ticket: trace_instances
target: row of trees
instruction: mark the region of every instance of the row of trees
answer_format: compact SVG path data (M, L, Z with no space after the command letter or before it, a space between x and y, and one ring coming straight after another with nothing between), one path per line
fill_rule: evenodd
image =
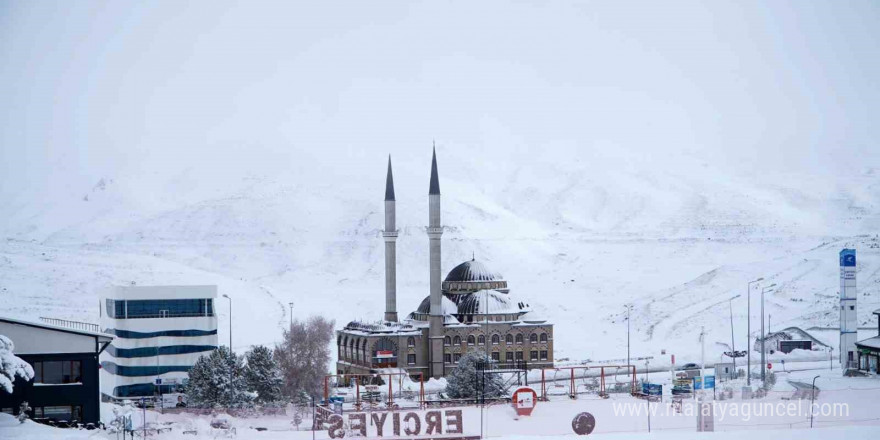
M330 345L333 335L334 321L317 316L304 321L294 321L288 330L284 330L282 342L271 349L264 346L255 346L242 356L236 355L227 347L221 347L207 355L200 357L189 372L189 380L186 390L189 406L204 408L241 408L257 405L267 407L283 405L289 402L305 402L319 395L323 378L330 360Z

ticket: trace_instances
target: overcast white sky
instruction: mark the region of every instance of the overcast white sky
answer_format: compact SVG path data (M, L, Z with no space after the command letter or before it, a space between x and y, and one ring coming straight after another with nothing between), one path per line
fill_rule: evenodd
M5 171L0 176L0 198L23 189L66 184L75 179L164 166L252 167L275 173L307 151L318 160L356 161L365 154L383 155L429 146L430 140L503 154L509 151L525 156L548 153L588 158L604 149L622 149L660 156L685 150L740 166L833 172L876 159L880 134L877 105L880 100L880 3L875 1L641 2L440 1L426 2L229 2L1 1L0 10L0 154Z

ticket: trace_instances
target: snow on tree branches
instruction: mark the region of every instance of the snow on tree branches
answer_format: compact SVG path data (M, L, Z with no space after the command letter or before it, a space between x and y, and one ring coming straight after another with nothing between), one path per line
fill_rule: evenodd
M34 377L33 367L13 354L14 348L13 342L5 336L0 335L0 387L7 393L12 393L14 381L16 376L28 381Z
M189 372L189 380L186 390L188 397L188 406L203 408L240 408L248 406L251 402L251 396L248 392L244 374L245 367L242 357L234 355L226 346L222 346L207 355L203 355L198 359Z
M315 397L321 394L323 377L326 373L330 358L330 346L334 333L334 321L318 316L314 316L305 321L295 320L289 330L283 332L283 340L281 344L276 345L274 356L280 366L284 379L283 393L294 401L307 401L309 397Z
M282 399L282 388L284 381L280 368L274 358L272 351L265 346L259 345L254 347L245 354L247 364L245 370L245 377L248 390L256 393L255 403L263 405L273 405L280 404Z
M478 369L479 362L487 366L494 362L484 353L472 351L463 356L456 367L447 378L447 385L446 392L450 398L459 399L469 399L481 397L488 398L497 398L506 395L506 389L499 374L493 373L489 370L484 373Z

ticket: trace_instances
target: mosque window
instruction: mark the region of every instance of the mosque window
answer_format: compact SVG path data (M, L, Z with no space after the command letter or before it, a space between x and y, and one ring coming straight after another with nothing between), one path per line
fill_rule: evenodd
M479 346L480 345L485 345L485 336L483 335L479 335L477 341Z
M416 363L416 355L414 354L408 354L407 357L407 364L410 365L415 365Z
M473 346L474 344L475 346L475 339L474 335L469 335L467 338L467 345Z
M445 336L444 339L444 346L450 346L451 344L451 339L449 336ZM412 339L411 337L410 339Z
M547 360L548 358L548 351L544 350L543 350L541 351L540 352L540 360Z
M548 342L548 337L546 333L541 333L540 338L540 342L544 343Z
M508 362L512 362L514 359L514 352L511 352L509 351L505 353L505 360Z
M495 361L499 361L500 359L500 353L498 352L492 352L491 355L492 360Z
M449 364L453 363L452 362L452 354L450 353L445 353L444 356L444 363Z
M523 344L523 335L521 334L517 334L515 338L516 338L516 344Z
M507 346L508 345L512 345L513 343L513 335L511 334L507 334L505 338Z
M461 339L459 336L455 336L453 340L453 345L461 345Z
M413 347L415 346L415 342L414 337L408 337L407 342L407 346L409 347Z
M497 334L493 334L491 338L491 341L493 345L498 345L500 342L500 336Z
M461 354L459 353L455 353L453 357L454 362L457 363L459 362L461 358Z
M538 341L538 336L536 333L532 333L530 336L530 343L537 343Z
M517 351L516 354L516 360L521 361L519 360L523 360L523 352L521 351Z
M530 360L533 361L537 361L538 359L538 351L534 351L534 350L530 352Z

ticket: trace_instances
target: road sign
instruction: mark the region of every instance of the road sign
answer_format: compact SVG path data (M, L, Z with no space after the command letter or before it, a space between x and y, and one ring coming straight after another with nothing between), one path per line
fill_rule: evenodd
M572 421L572 428L575 433L579 435L586 435L590 434L594 430L596 423L595 419L593 415L587 412L582 412L575 416L575 417Z
M653 395L658 396L662 395L662 385L658 384L646 383L642 383L642 393L648 395Z
M704 378L703 385L704 389L710 389L715 388L715 376L707 376Z
M772 369L772 363L768 363L767 365L767 369Z
M157 385L161 385L162 383L162 379L160 378L155 378L154 380L154 384Z
M521 416L529 416L533 411L537 401L537 394L535 390L529 387L520 387L512 394L512 403L517 414Z
M700 376L697 376L693 377L693 388L694 390L698 390L703 389L703 378Z

